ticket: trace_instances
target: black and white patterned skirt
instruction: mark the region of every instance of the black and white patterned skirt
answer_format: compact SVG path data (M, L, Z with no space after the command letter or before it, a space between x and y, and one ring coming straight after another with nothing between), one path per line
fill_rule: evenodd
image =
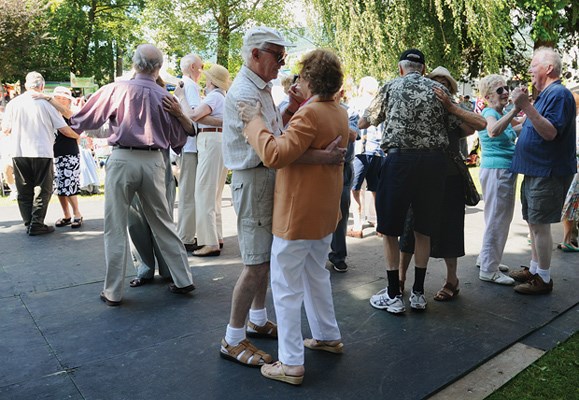
M59 196L73 196L78 194L80 190L80 158L78 154L76 155L71 155L59 156L55 158L55 172L54 185L55 193Z

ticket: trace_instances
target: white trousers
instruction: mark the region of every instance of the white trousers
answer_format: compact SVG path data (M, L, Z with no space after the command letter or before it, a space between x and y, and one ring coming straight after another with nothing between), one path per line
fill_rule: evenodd
M121 149L114 149L106 164L104 232L104 243L106 270L104 285L104 294L111 301L121 301L127 264L129 259L128 222L129 208L134 196L138 194L145 217L150 227L152 235L162 252L172 278L177 287L185 287L193 283L185 249L177 234L175 225L171 217L166 195L165 179L166 167L162 152Z
M480 253L480 263L481 271L488 272L497 272L501 261L508 236L510 225L513 218L517 175L511 172L507 169L501 169L481 168L479 174L481 184L483 193L485 227L482 246Z
M177 227L179 236L183 243L188 244L193 244L196 233L196 220L195 197L196 174L198 162L198 153L187 153L183 152L180 157L180 173L178 185L179 189L178 198L178 222Z
M197 240L199 245L218 246L219 240L223 238L222 227L222 215L221 210L222 194L225 183L227 171L223 164L222 147L222 132L200 132L197 137L198 155L198 161L196 174L195 193L196 227Z
M272 247L271 262L271 284L278 327L278 357L281 362L288 365L304 365L304 347L301 326L301 308L303 302L312 335L316 340L340 340L341 336L335 316L330 278L330 273L325 266L332 236L331 234L319 240L285 240L274 235Z

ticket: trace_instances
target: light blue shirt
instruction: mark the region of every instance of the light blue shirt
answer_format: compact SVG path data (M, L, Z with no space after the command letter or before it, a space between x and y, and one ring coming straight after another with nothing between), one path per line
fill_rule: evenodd
M512 163L512 159L515 151L515 141L517 137L516 133L510 123L505 130L498 136L494 137L489 137L487 129L478 132L480 142L482 149L482 153L481 168L500 169L509 169ZM494 117L497 121L504 116L492 108L486 107L481 114L484 117Z

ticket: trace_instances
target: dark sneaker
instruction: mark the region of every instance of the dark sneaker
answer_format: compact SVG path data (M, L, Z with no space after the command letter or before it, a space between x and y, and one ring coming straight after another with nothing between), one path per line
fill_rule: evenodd
M55 228L51 226L43 225L32 225L29 227L28 234L30 236L34 236L46 234L51 233L55 231Z
M547 294L551 292L553 288L553 283L552 279L546 284L541 277L537 274L531 277L531 279L524 283L518 285L513 288L517 293L533 295Z
M348 268L348 265L344 262L346 261L338 261L340 262L332 263L332 265L333 269L337 272L347 272Z
M522 266L523 267L519 270L510 272L509 276L515 280L515 281L524 283L525 282L529 281L533 276L530 272L528 267Z

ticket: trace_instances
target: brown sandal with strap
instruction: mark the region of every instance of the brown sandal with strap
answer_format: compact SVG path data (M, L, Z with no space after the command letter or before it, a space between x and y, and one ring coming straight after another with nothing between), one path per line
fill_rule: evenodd
M277 339L277 325L274 323L268 320L265 325L259 326L248 320L246 332L247 336L259 338L268 338Z
M459 282L457 281L456 285L454 286L447 282L445 282L445 285L438 291L434 297L434 300L439 301L448 301L453 299L458 296L460 290L458 287Z
M261 367L261 366L272 362L272 356L258 349L250 342L246 339L240 342L238 345L234 346L229 345L224 339L222 339L220 353L221 357L250 367Z

